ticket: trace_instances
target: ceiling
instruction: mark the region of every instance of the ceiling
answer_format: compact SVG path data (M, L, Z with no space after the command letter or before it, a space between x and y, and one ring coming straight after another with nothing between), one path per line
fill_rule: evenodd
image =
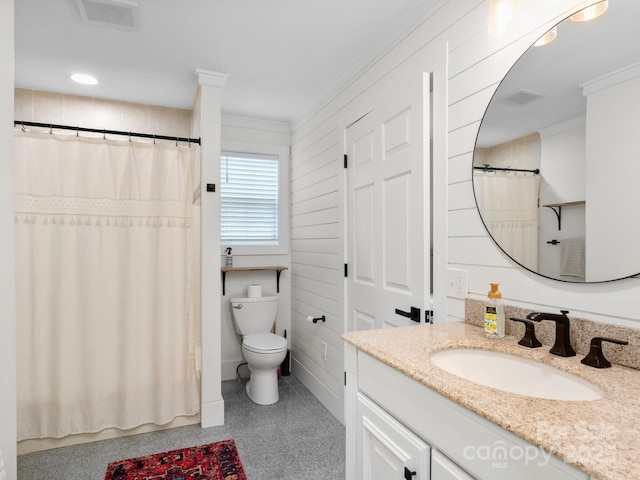
M200 69L228 74L222 97L222 114L294 124L361 70L394 41L416 20L434 4L435 0L138 0L82 0L91 4L106 2L108 8L137 3L140 21L135 29L84 23L75 0L16 0L15 5L15 87L187 109L191 109L197 84L195 70ZM76 71L97 76L99 83L93 86L76 84L68 77Z
M579 23L566 20L558 25L558 37L552 42L544 46L529 48L510 70L496 91L483 119L476 145L480 147L491 147L539 131L543 131L563 124L577 126L575 122L586 114L586 101L581 85L640 62L640 30L637 24L640 13L640 0L617 0L609 2L609 7L603 16L590 22ZM542 95L538 99L522 105L505 102L510 96L523 90Z

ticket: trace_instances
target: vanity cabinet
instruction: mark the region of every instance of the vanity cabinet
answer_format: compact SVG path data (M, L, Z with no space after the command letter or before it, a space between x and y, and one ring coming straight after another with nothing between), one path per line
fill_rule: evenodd
M374 479L488 480L540 480L589 480L589 476L548 453L420 383L347 343L345 347L345 400L347 479L367 480Z

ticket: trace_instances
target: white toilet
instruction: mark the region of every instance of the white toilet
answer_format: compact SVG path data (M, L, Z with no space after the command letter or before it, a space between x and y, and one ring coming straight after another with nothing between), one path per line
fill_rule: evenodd
M250 379L246 387L247 394L251 400L258 404L269 405L277 402L279 398L277 370L285 358L287 350L287 341L283 337L270 333L276 318L278 299L276 295L256 297L240 297L230 299L237 332L243 336L242 351L250 370Z

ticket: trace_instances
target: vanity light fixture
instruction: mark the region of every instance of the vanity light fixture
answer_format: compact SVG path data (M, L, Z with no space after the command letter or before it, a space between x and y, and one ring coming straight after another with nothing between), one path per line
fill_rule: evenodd
M590 21L604 14L608 7L608 0L605 0L585 8L570 16L570 19L575 22L585 22Z
M557 27L554 27L548 31L536 41L533 45L534 46L542 46L551 43L557 36Z
M488 0L488 31L490 35L497 36L505 36L516 24L518 4L518 0Z
M75 82L86 85L95 85L99 82L98 81L95 77L92 76L87 74L75 73L76 74L72 74L70 78Z

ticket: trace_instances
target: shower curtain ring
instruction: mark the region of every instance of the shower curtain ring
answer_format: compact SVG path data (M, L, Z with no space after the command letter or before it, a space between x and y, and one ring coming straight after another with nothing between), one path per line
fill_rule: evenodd
M129 138L128 136L129 142L132 142L131 136L131 132L129 132Z
M106 140L106 129L103 129L103 140Z
M76 126L76 137L79 137L79 126Z
M175 143L176 147L178 147L178 143L179 139L180 138L176 137L176 145Z
M52 130L53 128L51 123L50 126L50 132L48 133L52 134Z

